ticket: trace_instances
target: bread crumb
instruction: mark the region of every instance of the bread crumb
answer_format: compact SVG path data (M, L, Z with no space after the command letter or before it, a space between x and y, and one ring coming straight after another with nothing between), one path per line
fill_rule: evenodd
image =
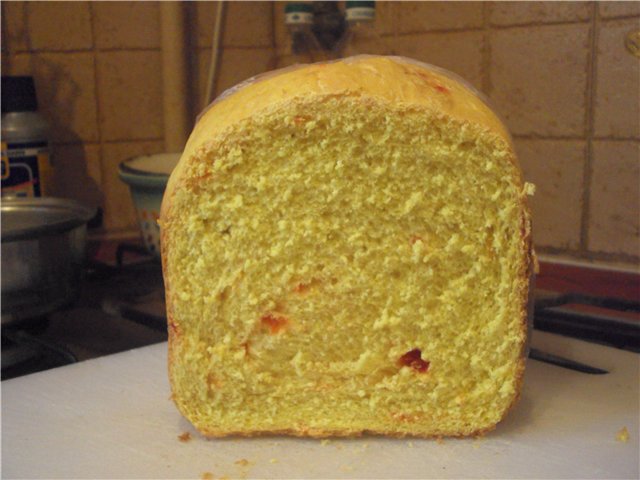
M351 472L355 469L352 466L348 465L343 465L340 467L341 471L346 472Z
M279 463L279 460L275 458L271 458L270 461L271 464Z
M203 480L213 480L214 478L213 474L212 473L207 471L202 473L201 478Z
M413 442L412 441L408 441L407 444L407 445L409 448L413 448L414 446Z
M616 436L616 440L620 442L627 443L629 439L629 434L628 430L626 426L623 427L623 428L618 431Z
M329 439L322 439L320 442L321 445L324 446L325 446L331 443L331 440Z
M436 442L441 445L445 443L445 440L441 437L437 437Z
M177 436L179 437L177 437L180 442L187 442L191 440L191 434L188 432L184 432L181 434Z
M240 459L236 461L235 460L235 464L242 466L249 466L250 464L250 462L246 459L242 458L244 459Z
M528 182L525 182L524 187L524 191L525 195L530 196L534 196L536 191L536 185L532 183Z

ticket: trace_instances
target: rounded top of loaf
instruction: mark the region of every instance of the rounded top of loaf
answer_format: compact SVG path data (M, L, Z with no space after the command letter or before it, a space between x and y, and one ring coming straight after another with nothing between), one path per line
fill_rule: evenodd
M393 57L361 55L327 63L318 63L277 70L240 84L224 94L201 115L186 145L185 153L190 154L228 126L269 106L298 97L313 95L349 95L374 97L391 103L422 106L464 122L469 122L488 129L510 142L507 130L499 118L472 87L450 72L401 57Z
M326 63L318 63L281 69L248 80L225 92L203 112L189 138L180 161L172 175L167 189L168 197L173 190L187 159L192 157L198 149L210 142L232 125L259 112L296 99L317 96L358 96L375 99L390 104L422 108L467 124L472 124L494 134L511 146L511 139L506 127L495 113L472 87L454 74L442 69L402 57L360 55Z

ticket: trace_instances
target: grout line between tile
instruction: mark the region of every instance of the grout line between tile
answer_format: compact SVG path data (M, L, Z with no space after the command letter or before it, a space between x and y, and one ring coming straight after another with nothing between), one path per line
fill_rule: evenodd
M50 49L44 48L30 49L30 53L35 54L58 54L62 55L66 54L85 53L91 53L94 51L94 47L89 48L85 48L79 49L81 48L69 49Z
M163 137L154 137L150 138L138 138L132 139L110 140L86 141L82 141L66 142L62 141L53 143L54 146L90 146L113 145L131 143L152 142L163 141Z
M570 136L572 135L564 136L543 135L531 134L512 134L513 138L517 139L528 140L543 140L566 141L585 141L588 139L584 136Z
M618 15L610 17L600 17L599 20L600 22L607 23L610 21L614 20L631 19L639 19L640 21L640 14L620 14L622 15Z
M130 143L154 142L157 141L164 141L164 137L152 137L148 138L132 138L128 139L106 140L102 140L102 145L114 145Z
M398 32L396 36L399 39L406 37L418 35L431 34L463 33L476 33L481 32L485 29L481 26L482 27L464 27L458 28L440 29L426 30L403 32Z
M583 19L566 20L550 21L532 21L528 22L505 25L490 24L491 28L500 30L504 30L516 28L536 27L545 26L556 26L567 25L586 24L590 23L591 17Z
M31 50L31 53L43 54L41 53L50 54L62 54L85 53L94 53L129 52L133 51L136 52L157 52L161 51L160 47L114 47L102 48L94 46L90 48L80 49L50 50L52 49L37 49ZM94 30L93 21L92 23L92 35Z
M100 95L98 78L97 51L95 36L95 17L94 6L90 1L89 3L90 25L91 29L92 43L93 47L91 51L93 58L94 82L96 117L96 123L98 138L98 142L99 146L98 150L98 154L100 166L100 188L104 194L105 187L104 183L106 176L104 160L101 121L101 112L99 99ZM106 202L103 197L103 209Z
M238 46L226 45L222 45L221 48L224 49L230 49L232 48L238 50L268 50L274 48L268 45L266 46ZM213 48L209 45L207 46L195 46L193 50L199 51L206 50L210 50Z
M29 53L33 53L31 38L29 31L29 13L30 7L29 2L25 2L23 14L24 15L23 20L24 24L23 24L25 31L25 36L27 49Z
M587 140L583 173L583 183L580 241L580 251L585 257L589 250L590 191L592 176L593 146L595 108L594 110L596 89L597 47L597 40L599 23L597 2L591 3L591 25L589 33L588 57L587 66L586 106L586 132Z
M427 30L421 30L398 32L398 37L408 36L422 34L456 33L482 32L487 28L493 30L505 30L519 28L553 26L589 24L590 19L580 20L553 21L547 22L529 22L520 24L506 25L499 25L491 24L488 18L485 25L484 12L483 14L483 25L479 27L438 28Z
M529 140L539 140L562 141L587 141L590 139L586 136L559 136L547 135L525 134L512 134L512 137L516 139ZM590 140L599 141L626 142L640 142L640 138L636 137L626 137L604 136L593 135Z
M400 11L399 9L401 4L397 3L393 3L391 6L391 23L392 27L391 40L393 47L391 53L395 54L399 53L395 50L395 46L399 38L400 28Z
M490 15L491 4L485 0L482 5L483 27L483 42L481 54L482 84L482 91L490 98L492 91L491 66L491 44L490 42L491 38Z
M598 141L610 141L615 142L617 141L622 142L640 142L640 138L636 137L618 137L604 136L600 136L594 135L591 140Z

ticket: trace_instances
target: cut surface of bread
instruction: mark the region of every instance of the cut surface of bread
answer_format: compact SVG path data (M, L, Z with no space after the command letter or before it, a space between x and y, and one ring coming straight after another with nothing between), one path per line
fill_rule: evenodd
M169 369L173 398L180 411L205 435L280 433L310 436L376 434L425 436L472 435L492 429L517 399L523 372L531 253L526 191L508 136L497 118L470 90L448 76L395 58L365 57L281 73L243 88L210 108L197 125L165 195L161 217L162 247L169 325Z

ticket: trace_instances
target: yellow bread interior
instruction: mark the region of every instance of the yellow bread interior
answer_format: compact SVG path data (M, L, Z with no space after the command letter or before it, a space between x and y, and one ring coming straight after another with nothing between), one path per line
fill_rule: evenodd
M524 187L506 134L481 122L465 120L423 103L391 101L375 92L348 89L340 92L313 90L272 101L248 116L241 116L209 136L195 131L162 207L162 242L170 334L169 368L174 401L182 413L205 435L277 433L300 435L354 435L364 432L421 436L468 435L492 429L517 398L523 370L530 246ZM220 115L212 109L204 120Z

